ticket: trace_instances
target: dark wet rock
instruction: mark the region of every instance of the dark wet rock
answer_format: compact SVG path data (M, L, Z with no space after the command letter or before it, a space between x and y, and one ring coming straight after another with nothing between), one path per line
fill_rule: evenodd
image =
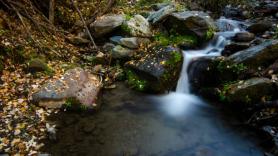
M167 17L167 18L163 24L169 31L173 31L181 35L191 35L195 37L200 41L205 41L210 39L214 36L213 31L215 27L212 20L209 15L203 12L193 11L183 11L185 12L173 13Z
M138 15L136 15L124 24L127 30L124 31L128 31L128 32L131 36L138 37L151 37L152 35L151 28L149 23L148 20L143 17L144 16Z
M163 92L167 90L173 89L175 86L179 77L179 74L181 70L182 62L182 55L180 49L175 48L171 47L166 47L157 46L149 48L146 52L146 56L145 54L141 59L137 60L133 60L126 63L125 65L128 71L132 72L132 79L137 79L139 80L130 85L137 85L137 82L142 82L143 88L137 88L139 89L152 91L157 92ZM142 83L138 84L139 85ZM138 86L133 86L136 87Z
M255 39L255 35L253 33L245 32L239 32L241 33L237 33L234 37L233 40L237 42L249 42Z
M174 5L169 5L165 7L164 7L157 11L150 14L148 18L148 21L152 24L157 24L157 23L162 21L166 18L172 13L176 11L176 9Z
M135 51L131 49L120 46L122 45L118 45L116 46L112 49L111 54L112 58L117 59L123 59L132 57L134 55Z
M33 73L38 72L47 71L51 71L51 70L48 66L43 60L36 58L37 59L33 59L28 62L28 71Z
M99 18L94 22L91 24L90 25L90 29L95 37L101 37L113 31L117 28L121 26L123 24L124 20L124 16L122 15L106 15Z
M270 76L274 74L278 73L278 60L275 61L275 62L262 72L264 74L262 75L269 76Z
M98 76L89 73L80 68L75 68L67 71L60 79L56 80L51 80L46 84L38 91L32 95L32 97L34 101L39 103L39 105L44 107L51 108L59 108L64 104L65 104L67 100L73 98L77 100L80 103L88 107L88 108L92 108L95 107L98 94L102 86Z
M274 62L278 57L278 41L276 40L268 40L259 45L252 47L242 51L240 51L230 56L229 56L228 60L232 61L235 63L242 63L251 68L255 69L261 66L266 66Z
M263 126L262 129L266 134L268 139L269 137L271 141L269 142L272 142L273 146L272 147L271 153L273 153L268 155L271 156L278 155L278 131L277 127L273 126ZM272 155L273 154L275 155Z
M219 81L217 76L214 75L218 75L216 70L217 69L213 68L213 60L210 58L198 58L200 59L193 60L190 64L188 70L189 81L193 90L194 91L200 89L201 87L205 88L206 87L211 87L218 83Z
M82 45L90 43L90 41L88 39L77 36L69 35L69 37L68 35L66 39L69 41L67 42L70 42L71 44L78 45Z
M224 50L222 51L222 55L225 56L229 56L239 51L249 48L251 45L251 44L247 42L248 43L242 42L233 42L229 43L229 44L225 46Z
M276 96L277 89L275 85L270 79L264 78L253 78L245 81L241 81L231 85L230 84L227 91L226 89L226 97L229 102L237 104L245 103L246 104L250 104L259 103L263 98L267 97L271 97Z
M250 25L247 29L248 31L255 34L261 34L271 29L272 25L270 22L264 21L263 21Z
M243 11L242 9L237 7L233 7L230 5L229 5L225 7L223 11L223 13L224 17L229 18L237 19L241 19L245 17L243 15Z
M255 13L265 15L263 16L269 15L273 15L278 12L278 2L274 0L275 1L271 0L267 0L269 1L265 1L261 3L255 8Z

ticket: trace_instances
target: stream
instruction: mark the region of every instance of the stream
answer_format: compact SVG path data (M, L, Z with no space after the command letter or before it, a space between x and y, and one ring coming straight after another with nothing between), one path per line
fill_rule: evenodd
M130 89L122 82L117 83L117 89L104 91L101 110L95 113L61 112L50 117L50 121L57 125L57 132L55 140L47 140L44 151L53 155L70 155L119 156L143 156L147 155L156 156L258 156L262 156L264 152L260 147L260 142L256 139L255 135L239 123L237 119L229 117L230 115L220 109L208 104L203 100L197 96L190 93L190 86L187 72L190 62L195 59L202 57L211 57L220 56L222 51L232 36L236 33L244 30L239 22L230 20L221 17L218 21L218 27L222 32L217 33L214 40L201 50L191 50L183 51L184 61L182 72L175 92L160 96L152 96L137 92Z

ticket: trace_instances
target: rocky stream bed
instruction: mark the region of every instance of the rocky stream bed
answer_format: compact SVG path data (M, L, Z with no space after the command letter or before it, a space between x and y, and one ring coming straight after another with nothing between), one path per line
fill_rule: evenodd
M116 155L133 156L155 155L160 156L271 156L278 156L278 99L278 0L224 1L213 0L181 1L164 1L148 2L143 0L135 1L111 1L107 3L108 9L90 19L83 19L84 10L79 10L80 4L74 1L70 3L82 20L74 23L69 20L73 12L65 15L67 5L58 4L55 18L57 23L51 23L47 20L45 25L33 17L38 13L44 12L46 5L35 0L29 3L16 3L9 0L5 2L0 0L1 17L0 24L1 43L0 64L0 154L23 155L87 155L112 156ZM19 20L27 34L25 46L22 42L24 37L12 37L23 30L10 31L18 27L15 21ZM32 35L33 27L28 27L28 18L40 31ZM38 36L44 36L46 32L40 29L43 25L47 27L49 37L41 40ZM48 47L41 44L55 44ZM35 14L28 14L30 10Z

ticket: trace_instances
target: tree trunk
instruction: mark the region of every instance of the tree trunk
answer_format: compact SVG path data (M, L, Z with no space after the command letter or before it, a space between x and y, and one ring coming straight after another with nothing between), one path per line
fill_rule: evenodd
M54 24L54 19L55 5L55 0L50 0L49 3L49 20L51 24Z

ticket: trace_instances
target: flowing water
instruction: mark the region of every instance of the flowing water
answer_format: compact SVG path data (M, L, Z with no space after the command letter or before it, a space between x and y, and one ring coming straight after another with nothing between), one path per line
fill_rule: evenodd
M216 39L210 43L207 47L201 50L183 51L184 61L183 67L176 91L163 96L151 96L129 90L123 83L117 83L117 89L104 92L102 110L94 114L83 114L63 112L53 116L52 121L58 125L57 140L47 141L45 151L54 155L82 155L119 156L123 155L148 156L243 156L262 156L263 152L259 147L253 133L241 127L236 119L230 118L220 110L206 103L198 97L190 93L190 86L187 73L188 67L191 61L200 57L212 57L219 56L225 45L236 32L242 31L238 22L222 18L218 22L220 28L223 32L218 33Z

